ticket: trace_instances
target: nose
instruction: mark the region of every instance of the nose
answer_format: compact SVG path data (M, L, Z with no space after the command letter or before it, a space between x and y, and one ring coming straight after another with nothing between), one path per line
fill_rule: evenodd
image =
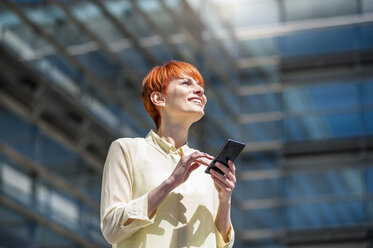
M200 84L196 83L195 82L195 86L194 93L200 96L202 96L204 93L204 89Z

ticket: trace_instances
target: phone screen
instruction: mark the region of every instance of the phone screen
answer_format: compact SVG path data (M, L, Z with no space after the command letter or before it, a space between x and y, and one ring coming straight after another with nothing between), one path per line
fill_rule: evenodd
M215 166L215 162L219 162L223 164L228 167L228 160L231 160L233 163L237 157L246 145L244 143L230 139L228 139L224 145L221 148L210 164L205 171L206 173L210 174L210 170L213 169L220 173L221 174L223 174L222 171Z

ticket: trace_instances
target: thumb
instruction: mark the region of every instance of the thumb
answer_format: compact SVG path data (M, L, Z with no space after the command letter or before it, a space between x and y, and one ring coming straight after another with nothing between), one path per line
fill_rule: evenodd
M187 173L186 174L185 180L188 178L191 173L192 172L196 169L202 164L199 163L193 163L189 168Z

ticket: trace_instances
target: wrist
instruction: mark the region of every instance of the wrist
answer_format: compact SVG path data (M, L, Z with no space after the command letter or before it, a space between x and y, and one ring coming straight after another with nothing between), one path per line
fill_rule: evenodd
M170 191L172 191L175 187L176 189L177 185L176 180L172 177L170 177L166 179L163 183L169 190Z
M231 196L230 196L226 198L224 197L219 197L219 204L221 205L225 205L230 206L231 204Z

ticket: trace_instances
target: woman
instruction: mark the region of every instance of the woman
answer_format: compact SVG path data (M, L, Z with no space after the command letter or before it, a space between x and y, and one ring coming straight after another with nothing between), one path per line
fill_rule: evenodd
M101 229L106 240L115 247L127 247L131 248L140 247L162 248L167 247L233 247L234 233L230 220L231 196L236 181L234 164L229 160L229 168L219 163L215 165L223 171L224 175L211 170L211 177L203 171L214 157L189 147L187 141L189 127L204 116L204 107L207 101L204 91L204 83L202 77L196 68L186 62L172 61L161 66L155 67L145 78L143 82L142 98L145 108L156 124L157 130L151 130L145 138L122 138L113 142L110 147L104 168L101 201Z

